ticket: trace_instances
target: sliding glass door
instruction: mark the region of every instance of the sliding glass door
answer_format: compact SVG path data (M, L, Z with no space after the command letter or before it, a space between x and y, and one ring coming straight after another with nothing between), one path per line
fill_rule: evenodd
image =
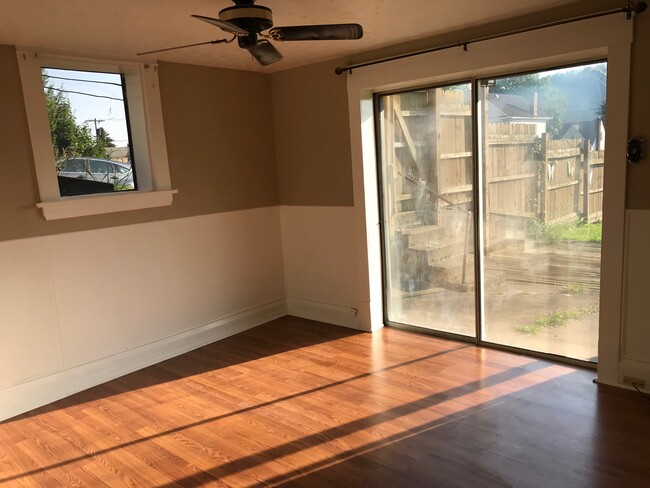
M482 194L483 210L483 312L482 339L489 342L595 362L597 358L605 128L606 63L595 63L590 65L552 70L480 81L477 85L480 112Z
M477 341L595 362L597 357L605 129L606 62L588 64L376 96L382 198L386 321L471 338Z
M393 322L467 336L475 336L474 275L474 191L471 83L465 83L378 96L377 103L381 149L381 164L383 207L383 238L385 254L385 300L387 317Z

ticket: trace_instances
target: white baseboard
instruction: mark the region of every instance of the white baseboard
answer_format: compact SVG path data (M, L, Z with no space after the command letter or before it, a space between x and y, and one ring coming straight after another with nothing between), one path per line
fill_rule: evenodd
M287 297L287 306L288 314L294 316L323 322L355 329L359 329L358 310L354 308L293 297Z
M0 391L0 421L23 413L127 374L225 338L283 316L287 315L286 300L280 299L224 317L218 320L112 356L13 386Z

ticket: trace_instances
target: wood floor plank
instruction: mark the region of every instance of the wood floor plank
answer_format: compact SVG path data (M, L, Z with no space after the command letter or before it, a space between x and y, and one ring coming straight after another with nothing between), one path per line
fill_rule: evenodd
M285 317L102 385L0 424L0 486L165 487L341 486L396 487L428 486L497 488L524 487L647 488L650 484L650 403L635 393L592 384L593 372L519 355L476 347L394 329L368 334L292 317Z

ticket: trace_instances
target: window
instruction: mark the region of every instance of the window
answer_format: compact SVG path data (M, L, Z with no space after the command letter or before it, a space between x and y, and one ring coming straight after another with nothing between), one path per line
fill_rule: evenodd
M110 193L118 191L129 191L137 189L133 160L128 107L124 80L122 74L46 68L42 72L44 90L54 157L56 166L60 196L80 195L95 193ZM89 167L72 173L65 167L78 163L80 157L85 157ZM114 166L110 161L117 155L125 155L125 166ZM120 168L121 177L117 176L115 167ZM72 179L85 180L81 185Z
M171 189L158 84L157 66L134 63L111 62L45 55L33 52L17 52L41 202L37 204L47 220L171 205L175 191ZM69 113L66 121L76 137L59 140L52 136L53 117L47 114L57 100Z
M601 242L602 232L607 62L596 62L479 79L466 82L377 94L375 108L379 149L386 319L388 323L473 338L484 344L495 344L593 363L597 362Z
M597 60L607 60L607 117L605 187L608 193L602 204L603 220L608 223L603 229L599 323L598 368L599 383L617 384L619 373L634 370L633 358L621 357L622 320L624 313L621 290L623 286L625 220L625 184L626 180L625 153L627 135L630 53L634 26L622 15L613 15L511 35L507 37L471 44L467 50L456 48L437 51L357 69L347 78L350 111L351 147L357 230L357 256L363 258L359 266L360 327L371 331L383 325L381 241L377 223L381 220L378 210L377 153L373 93L386 93L425 86L442 85L468 79L492 79L499 74L538 71L549 67L575 64ZM482 141L475 141L478 149Z

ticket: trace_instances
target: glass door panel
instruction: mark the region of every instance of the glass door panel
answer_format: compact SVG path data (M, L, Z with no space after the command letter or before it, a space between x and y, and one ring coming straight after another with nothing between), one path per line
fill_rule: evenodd
M597 361L605 126L605 103L607 63L600 63L480 81L478 85L482 224L482 274L483 314L482 337L484 341L590 361Z
M475 336L473 179L473 135L471 84L467 83L377 96L377 102L383 224L385 300L387 321L467 336Z

